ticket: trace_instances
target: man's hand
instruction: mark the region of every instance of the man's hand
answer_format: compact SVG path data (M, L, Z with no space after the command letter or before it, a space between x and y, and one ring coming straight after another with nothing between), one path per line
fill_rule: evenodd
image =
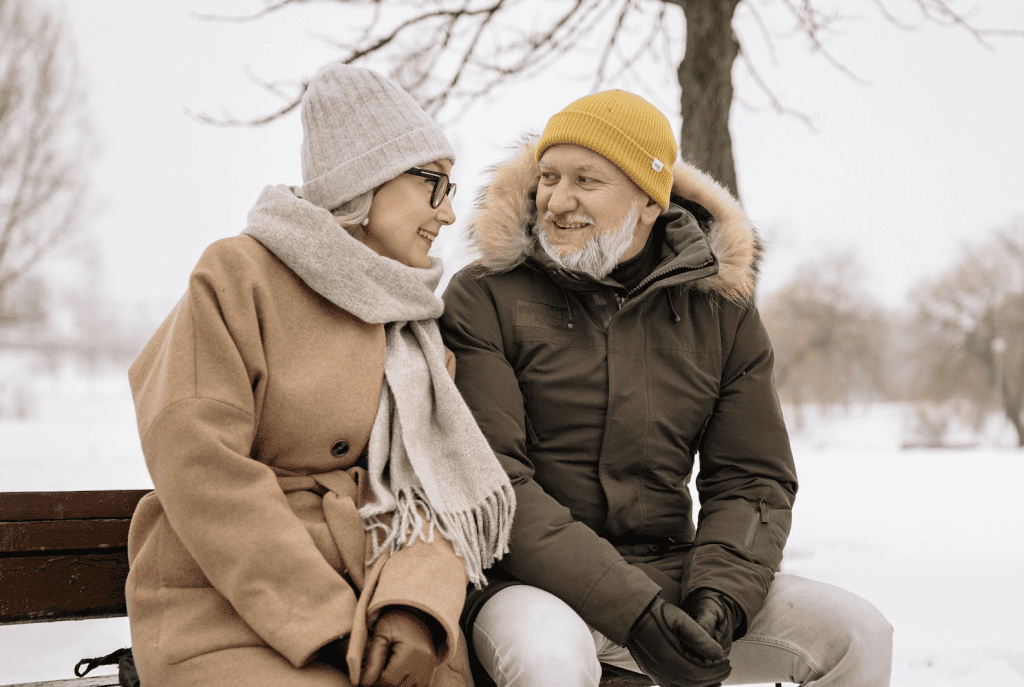
M721 646L699 625L681 609L656 597L634 626L625 645L640 668L663 687L705 687L719 684L729 675L731 667Z
M735 632L744 621L744 615L738 604L729 596L716 590L708 588L700 588L691 594L684 605L689 614L714 640L720 644L725 655L729 653Z
M427 624L416 614L400 607L392 607L381 614L373 629L373 635L367 644L360 686L365 687L376 685L380 687L427 687L439 662L432 634Z

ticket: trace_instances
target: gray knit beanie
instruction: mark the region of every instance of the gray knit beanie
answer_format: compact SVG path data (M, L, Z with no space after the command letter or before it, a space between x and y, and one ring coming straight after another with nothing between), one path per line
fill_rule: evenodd
M395 83L372 71L339 63L331 63L320 69L309 84L300 107L304 134L302 151L303 197L311 203L329 210L396 177L407 169L442 159L455 160L452 147L438 125Z

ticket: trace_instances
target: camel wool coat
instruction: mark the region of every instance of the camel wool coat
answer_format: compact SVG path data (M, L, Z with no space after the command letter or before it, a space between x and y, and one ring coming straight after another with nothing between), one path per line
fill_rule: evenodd
M255 239L240 235L210 245L191 275L188 291L129 369L142 447L156 490L142 500L133 518L129 539L130 570L126 590L134 654L143 685L347 685L343 671L313 659L326 643L347 636L360 652L379 610L390 605L412 606L434 617L448 634L431 687L471 686L458 620L468 583L464 563L439 533L429 542L418 541L367 565L373 550L357 509L372 496L363 466L383 380L385 327L365 323L317 294Z

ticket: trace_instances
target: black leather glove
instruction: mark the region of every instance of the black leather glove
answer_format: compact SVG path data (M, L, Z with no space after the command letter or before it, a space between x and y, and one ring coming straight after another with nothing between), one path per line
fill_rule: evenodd
M346 659L349 641L349 637L347 636L342 638L331 641L320 649L317 653L315 660L335 667L347 674L348 670Z
M361 687L427 687L440 663L431 629L419 612L399 606L393 606L382 612L374 627L364 655L363 671L360 683Z
M730 673L731 667L720 645L695 621L681 609L656 597L634 625L625 644L639 667L662 687L703 687L720 684Z
M734 637L739 629L746 624L743 611L733 599L720 591L708 588L700 588L689 595L684 606L688 613L714 640L720 644L725 655L729 653Z

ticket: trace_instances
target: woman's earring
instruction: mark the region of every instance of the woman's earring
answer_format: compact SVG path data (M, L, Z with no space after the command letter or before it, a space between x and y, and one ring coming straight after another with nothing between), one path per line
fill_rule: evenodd
M361 223L362 226L365 227L368 225L368 218L369 217L365 218L364 219Z

